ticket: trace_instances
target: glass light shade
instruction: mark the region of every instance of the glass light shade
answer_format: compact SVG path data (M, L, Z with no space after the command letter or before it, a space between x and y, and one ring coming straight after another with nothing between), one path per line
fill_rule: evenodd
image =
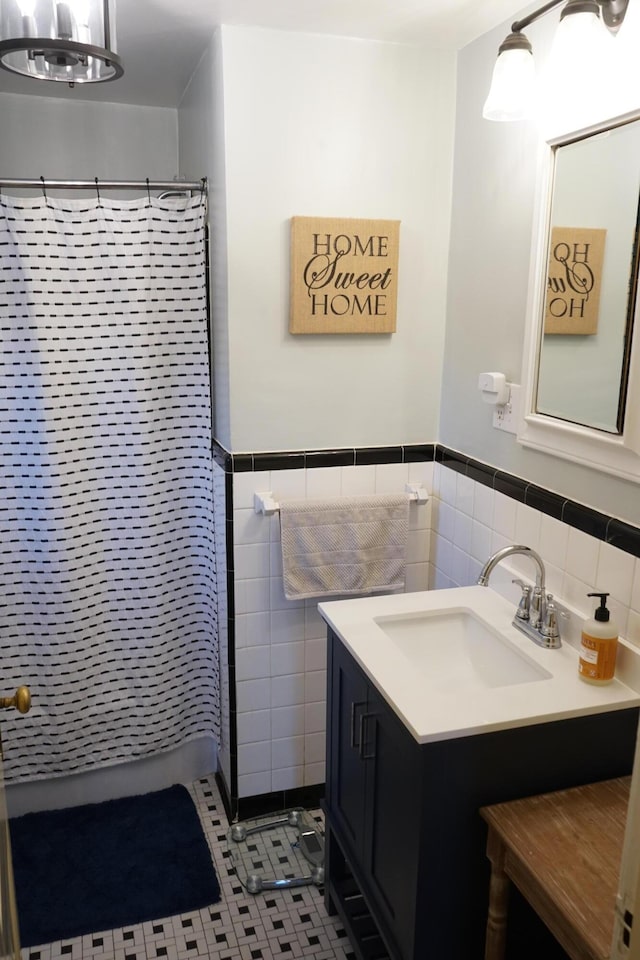
M619 71L618 92L616 97L614 114L622 114L640 109L640 63L638 53L640 49L640 3L634 0L628 6L624 20L615 39L616 55L615 60Z
M24 76L73 84L110 81L123 75L123 68L116 52L114 0L0 0L0 67Z
M572 131L589 125L611 115L611 101L615 77L619 74L614 64L615 40L597 13L584 11L572 13L561 19L556 31L547 64L542 76L541 112L544 125L548 130L558 134Z
M70 6L77 23L86 25L88 24L91 11L91 5L89 0L68 0Z
M535 68L533 56L530 51L523 49L510 49L500 53L494 66L490 91L483 109L483 117L490 120L501 121L512 121L524 119L529 115L532 107L535 85Z

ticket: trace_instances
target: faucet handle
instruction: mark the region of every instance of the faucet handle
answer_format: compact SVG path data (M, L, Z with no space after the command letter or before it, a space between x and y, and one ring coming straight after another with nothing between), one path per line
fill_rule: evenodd
M541 630L542 637L554 641L559 640L560 635L559 630L556 609L552 594L546 594L546 604L544 620Z
M522 595L515 615L517 619L529 621L530 615L531 587L520 579L517 578L512 580L512 583L517 584L522 588Z
M545 595L540 586L536 584L532 592L530 607L530 623L535 629L539 629L541 625L544 613L545 601Z

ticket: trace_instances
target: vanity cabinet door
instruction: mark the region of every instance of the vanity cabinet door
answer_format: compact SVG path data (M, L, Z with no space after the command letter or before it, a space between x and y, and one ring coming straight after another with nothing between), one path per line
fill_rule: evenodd
M414 948L422 801L420 748L379 693L369 682L340 641L329 633L329 763L327 783L328 821L337 834L345 854L358 874L360 884L393 958L412 957Z
M365 727L367 780L366 791L364 865L371 890L376 900L379 920L383 918L388 941L396 946L396 956L414 957L417 915L416 898L419 885L419 866L422 829L423 779L420 747L376 689L370 685Z
M329 747L328 800L332 818L336 826L351 845L353 852L362 857L364 846L367 763L363 759L365 745L361 739L367 728L367 707L368 683L340 642L330 635L330 673L328 730L330 737Z

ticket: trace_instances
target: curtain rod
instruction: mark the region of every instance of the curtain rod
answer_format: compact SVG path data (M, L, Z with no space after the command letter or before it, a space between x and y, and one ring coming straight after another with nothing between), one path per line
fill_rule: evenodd
M102 180L98 178L91 180L65 180L40 178L36 179L7 179L1 178L0 187L10 189L16 188L35 189L82 189L86 190L105 189L118 189L189 190L207 192L207 182L206 177L199 181L181 181L169 180L165 181L149 180Z

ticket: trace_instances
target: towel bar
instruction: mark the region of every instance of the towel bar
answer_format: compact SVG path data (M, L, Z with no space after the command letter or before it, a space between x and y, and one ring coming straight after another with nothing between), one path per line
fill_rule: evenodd
M254 492L254 510L256 514L260 514L266 516L271 516L280 511L280 504L273 497L273 493L269 491L267 492ZM429 498L426 488L419 484L411 483L405 484L405 492L408 493L411 500L420 504L426 504Z

